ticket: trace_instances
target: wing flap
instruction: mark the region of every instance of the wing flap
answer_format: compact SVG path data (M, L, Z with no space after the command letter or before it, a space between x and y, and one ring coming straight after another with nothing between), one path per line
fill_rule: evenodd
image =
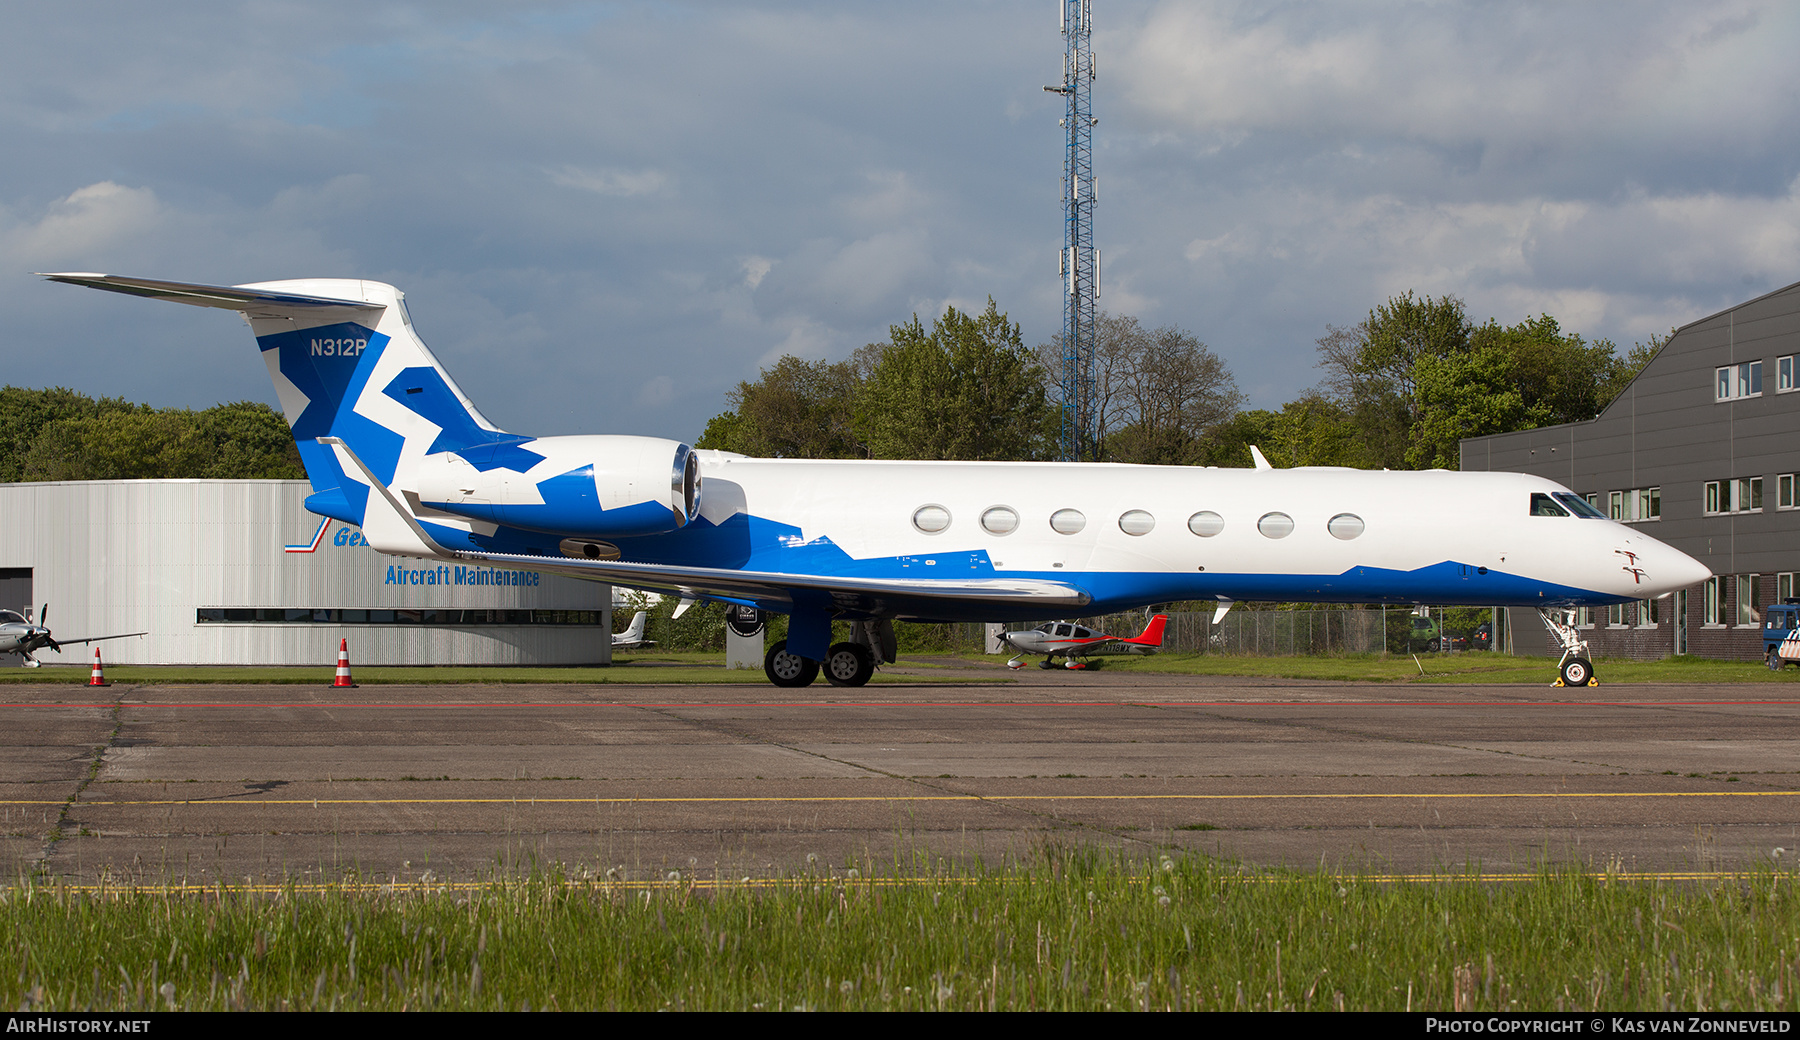
M455 553L456 557L500 566L556 574L694 598L706 598L745 603L784 613L798 600L827 601L838 613L876 617L935 619L985 615L1000 609L1032 611L1046 607L1080 608L1093 600L1084 590L1070 584L1029 579L909 580L760 572L506 554Z

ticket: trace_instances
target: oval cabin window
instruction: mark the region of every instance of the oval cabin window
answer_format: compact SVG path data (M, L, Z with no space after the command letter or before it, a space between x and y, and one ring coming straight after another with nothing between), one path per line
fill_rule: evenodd
M1119 528L1128 535L1139 536L1146 534L1153 530L1155 525L1155 518L1145 510L1132 510L1123 514L1119 520Z
M1188 521L1188 527L1193 534L1203 537L1211 537L1220 533L1224 527L1224 521L1220 514L1210 511L1201 511L1192 515Z
M948 510L938 505L927 505L919 508L913 515L912 521L915 528L924 533L931 534L939 533L947 529L951 521L951 516Z
M1334 516L1328 521L1328 530L1331 535L1341 540L1351 540L1362 534L1365 528L1364 522L1358 515L1347 513L1342 513Z
M996 506L988 509L981 516L981 525L988 532L997 535L1009 534L1019 525L1019 516L1012 508L1004 506Z
M1059 534L1071 535L1081 532L1085 526L1085 517L1080 511L1073 509L1062 509L1053 513L1050 519L1050 527Z
M1279 539L1288 536L1294 529L1294 521L1289 515L1279 512L1272 512L1264 515L1258 521L1258 530L1266 537L1273 539Z

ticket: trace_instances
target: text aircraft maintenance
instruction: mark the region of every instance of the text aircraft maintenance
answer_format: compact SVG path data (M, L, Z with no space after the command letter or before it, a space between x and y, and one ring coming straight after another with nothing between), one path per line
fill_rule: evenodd
M1061 654L1064 658L1063 667L1070 669L1099 668L1100 661L1086 662L1077 659L1093 654L1109 652L1142 653L1161 647L1167 615L1157 614L1151 618L1143 632L1135 637L1110 636L1084 626L1067 622L1046 623L1032 629L1006 632L999 638L1020 652L1006 663L1009 668L1023 668L1026 655L1045 654L1040 667L1046 669L1057 667L1053 658Z
M62 645L74 645L147 635L143 632L74 639L56 639L47 625L47 604L39 611L37 623L33 623L22 614L12 610L0 609L0 653L17 653L26 667L38 667L41 663L32 656L35 652L47 647L60 653Z
M1229 469L1096 464L790 460L751 458L648 437L605 435L533 437L502 432L481 415L416 334L399 290L372 280L315 279L215 286L64 272L55 281L242 313L256 337L313 487L307 509L359 527L373 549L395 555L563 574L684 597L748 605L789 616L788 637L768 650L766 672L778 686L807 686L823 667L834 685L859 686L895 654L893 620L1006 622L1053 616L1091 616L1171 602L1252 600L1536 607L1564 639L1566 680L1584 686L1592 670L1574 629L1553 623L1552 610L1657 597L1708 578L1704 565L1630 527L1605 518L1569 490L1539 477L1499 473L1359 471L1327 468ZM833 644L832 621L849 621L853 638Z

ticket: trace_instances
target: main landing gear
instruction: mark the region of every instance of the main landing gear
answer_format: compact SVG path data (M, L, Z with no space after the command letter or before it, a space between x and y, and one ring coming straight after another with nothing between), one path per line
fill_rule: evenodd
M895 646L891 620L859 621L852 625L852 639L830 645L823 661L814 661L789 652L786 639L776 642L765 655L765 674L773 685L786 688L804 687L812 684L822 671L830 685L841 687L861 687L869 681L877 666L877 654L888 664L895 660Z
M1560 616L1554 615L1547 609L1539 609L1539 615L1544 624L1561 643L1563 652L1559 665L1559 677L1553 686L1570 687L1597 686L1589 646L1581 637L1580 632Z

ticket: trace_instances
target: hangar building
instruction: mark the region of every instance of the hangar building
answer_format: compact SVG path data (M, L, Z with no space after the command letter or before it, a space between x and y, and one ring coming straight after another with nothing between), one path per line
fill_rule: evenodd
M1681 327L1624 392L1595 420L1462 440L1461 469L1526 472L1564 483L1618 521L1636 526L1708 565L1715 577L1662 601L1645 601L1581 612L1585 635L1596 654L1649 658L1688 653L1717 658L1762 659L1760 620L1765 605L1799 595L1794 578L1800 571L1800 317L1800 282ZM1509 625L1517 652L1535 652L1555 645L1527 634L1542 627L1528 611L1514 611Z
M0 484L0 608L37 610L46 603L51 630L61 639L147 630L148 636L101 643L105 662L140 664L266 664L331 666L341 638L348 638L353 664L598 664L611 660L610 587L553 575L382 556L364 545L357 528L306 511L307 482L276 480L132 480L118 481ZM45 663L86 664L93 656L86 646L36 654ZM0 663L18 664L9 653Z

